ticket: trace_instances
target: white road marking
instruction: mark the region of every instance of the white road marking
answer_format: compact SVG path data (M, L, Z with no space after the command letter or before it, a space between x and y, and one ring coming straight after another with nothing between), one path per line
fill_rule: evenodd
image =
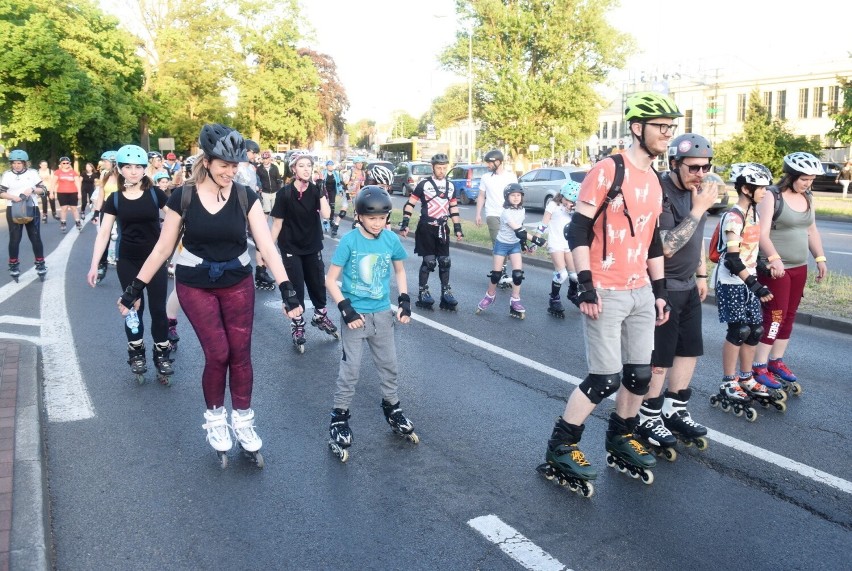
M495 515L486 515L469 520L467 524L497 546L510 557L525 568L531 571L572 571L564 565L537 546L522 534L510 526L506 524Z
M852 482L751 444L720 432L708 428L707 438L759 459L852 495ZM412 320L417 321L478 347L573 385L580 385L581 379L510 351L495 346L489 343L456 330L418 314L412 314Z
M6 323L19 325L36 326L41 326L41 319L10 315L2 315L0 318L0 323Z
M44 402L48 415L48 420L52 422L64 422L88 419L96 415L86 386L83 381L66 305L66 269L70 251L80 232L71 232L61 241L59 245L46 259L48 275L43 285L41 304L41 334L45 376L44 383ZM85 283L82 274L74 273L79 278L80 284Z
M834 251L829 251L829 253L844 255L852 255L852 252Z
M21 335L12 333L8 333L0 332L0 339L9 340L17 340L29 342L38 345L42 343L41 337Z

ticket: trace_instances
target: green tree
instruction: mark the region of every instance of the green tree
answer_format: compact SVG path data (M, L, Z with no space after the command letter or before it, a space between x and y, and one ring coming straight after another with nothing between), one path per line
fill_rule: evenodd
M714 146L714 162L729 165L736 162L757 162L766 165L774 175L778 176L782 171L783 157L792 152L801 151L819 155L821 148L820 142L803 136L796 136L788 128L785 121L771 118L767 109L762 103L759 92L756 90L751 93L742 132L727 140Z
M420 122L410 114L404 111L398 110L393 113L394 121L391 137L394 138L411 138L417 136L420 131Z
M298 49L299 55L309 58L317 70L320 78L319 99L319 109L323 120L313 135L317 139L332 139L343 133L345 122L344 114L349 107L349 101L345 89L338 76L335 62L330 56L305 48Z
M834 128L828 132L829 136L846 145L852 145L852 78L837 78L841 84L843 93L843 106L836 112L830 116L835 122Z
M134 52L132 37L120 30L116 19L104 15L90 0L75 0L59 3L43 0L0 0L0 37L4 37L4 48L0 52L0 121L4 127L5 146L18 146L25 142L34 157L55 159L58 154L70 154L94 159L106 148L130 140L139 107L138 92L143 78L141 62Z
M423 124L420 130L425 130L425 123L430 122L434 124L437 129L443 129L451 126L456 123L467 120L468 114L468 89L466 84L456 84L448 87L444 94L434 99L429 110L424 117Z
M573 148L595 130L601 101L594 91L595 85L605 81L609 72L622 66L632 44L630 38L609 25L604 16L617 4L617 0L586 1L582 0L457 0L457 14L471 26L474 103L474 119L482 124L481 144L490 146L502 141L514 157L523 154L531 143L549 147L549 138L554 135L558 148ZM462 29L457 35L456 42L441 55L446 67L462 75L468 75L468 32Z
M376 126L376 121L365 119L361 119L355 123L346 125L346 131L349 136L349 146L353 148L360 148L365 149L369 148L372 143L372 138L375 132Z

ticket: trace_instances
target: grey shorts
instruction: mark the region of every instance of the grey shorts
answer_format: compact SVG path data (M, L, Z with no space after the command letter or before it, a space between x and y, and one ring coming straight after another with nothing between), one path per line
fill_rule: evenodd
M500 226L500 216L486 216L486 224L489 231L490 237L493 245L496 241L496 238L499 232Z
M654 296L649 285L638 289L613 291L607 290L596 290L602 301L602 312L596 321L584 315L583 319L588 370L590 374L610 375L620 372L625 364L650 365L654 342L654 334L656 313Z

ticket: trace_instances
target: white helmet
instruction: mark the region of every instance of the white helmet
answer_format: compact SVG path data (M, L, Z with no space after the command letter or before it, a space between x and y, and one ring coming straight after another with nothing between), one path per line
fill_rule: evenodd
M370 174L377 184L382 185L390 185L393 180L393 172L385 166L377 164L370 169Z
M810 153L802 152L795 152L789 154L784 157L784 162L783 169L785 173L805 175L822 175L826 173L819 159Z
M772 184L772 175L768 168L761 164L757 163L735 163L731 165L731 182L737 182L738 178L743 177L745 183L757 186L768 186Z

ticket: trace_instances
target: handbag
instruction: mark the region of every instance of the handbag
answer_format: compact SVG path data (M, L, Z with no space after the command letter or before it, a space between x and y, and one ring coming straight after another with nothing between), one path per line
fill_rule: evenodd
M33 220L36 214L36 208L32 201L27 196L22 194L21 196L21 200L17 202L12 202L11 207L11 217L13 222L19 224L28 224Z

